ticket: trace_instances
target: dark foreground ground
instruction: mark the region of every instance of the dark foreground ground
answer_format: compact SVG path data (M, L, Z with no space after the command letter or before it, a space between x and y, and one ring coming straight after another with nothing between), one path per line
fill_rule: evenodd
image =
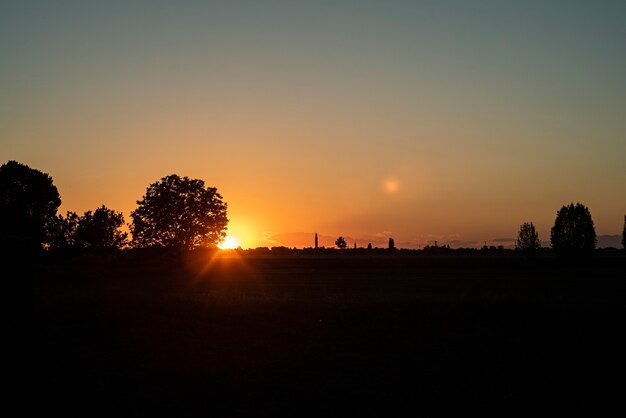
M480 413L503 416L571 412L594 414L616 407L622 414L626 374L626 258L614 256L568 267L550 258L528 264L516 258L454 257L223 257L211 260L196 255L180 264L169 258L49 261L33 267L29 278L30 288L13 303L18 306L9 317L12 332L4 342L18 349L5 360L10 371L5 398L19 406L22 416L34 409L78 415L258 416L262 415L325 416L449 416Z

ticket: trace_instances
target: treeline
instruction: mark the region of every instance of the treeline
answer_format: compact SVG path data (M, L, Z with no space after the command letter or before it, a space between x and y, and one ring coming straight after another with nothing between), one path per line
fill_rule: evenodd
M19 248L23 250L64 250L142 248L157 247L185 249L189 250L200 247L216 247L225 237L228 220L226 216L227 206L215 187L205 187L203 180L191 179L173 174L149 185L144 196L137 203L137 208L131 212L131 221L128 225L132 238L122 229L125 225L123 214L103 205L92 211L87 211L80 215L72 210L63 214L56 214L62 201L59 192L48 174L14 161L10 161L0 167L0 242L4 249Z
M75 248L81 249L90 248L112 248L117 249L125 247L128 243L128 233L122 232L121 228L124 224L123 214L110 209L103 205L93 212L88 210L81 216L74 212L68 211L65 216L61 215L55 216L49 224L45 243L48 248L61 250Z
M241 255L267 256L276 255L335 255L340 256L369 255L373 256L380 255L398 255L415 256L419 255L430 256L495 256L499 255L508 256L523 254L518 249L512 248L506 248L501 245L495 246L491 245L489 246L485 245L480 248L468 247L452 248L448 245L439 246L431 245L424 246L426 247L416 249L404 248L397 248L393 249L377 247L367 248L368 247L347 248L323 247L315 248L311 247L299 248L282 246L264 247L259 247L246 249L238 248L231 251ZM603 255L615 255L622 254L623 250L612 248L600 248L594 250L595 253ZM541 247L533 254L536 256L545 256L556 255L558 254L552 247Z
M191 250L202 248L214 249L225 238L228 221L226 204L215 187L206 187L204 181L171 174L149 185L131 215L131 221L128 225L132 236L122 230L125 224L123 214L103 205L82 215L68 210L64 215L56 213L62 201L50 175L11 160L0 167L0 242L3 249L83 250L87 249L112 250L127 248L139 249L156 248ZM558 212L550 236L551 251L567 257L588 257L596 249L597 237L589 208L580 203L562 206ZM480 249L452 249L448 246L427 246L420 250L397 249L393 238L389 238L388 248L355 248L348 249L344 238L340 237L335 241L336 248L307 248L300 250L279 247L238 250L242 254L392 254L481 254L510 252L502 247L484 247ZM520 227L514 251L532 257L546 251L532 222L525 222ZM626 219L625 215L622 244L626 246Z
M597 238L594 225L591 214L588 208L580 203L572 203L562 207L557 213L554 225L551 229L550 241L552 249L559 255L569 257L587 257L591 255L597 244ZM541 242L538 234L532 222L525 222L520 227L515 246L516 250L524 254L529 257L535 256L541 248Z
M564 205L557 213L554 225L550 232L550 248L543 247L533 222L524 222L520 227L516 241L514 250L507 250L502 246L484 246L480 249L468 248L451 249L449 245L439 246L427 246L422 250L400 250L405 253L410 252L417 252L431 254L495 254L513 251L529 257L533 257L541 253L555 253L560 256L571 258L576 257L590 257L596 248L597 240L594 224L590 211L586 206L580 203L571 203L568 205ZM347 243L341 235L335 243L338 249L347 250ZM396 251L394 239L390 237L387 252ZM626 248L626 214L624 220L624 228L622 238L622 245ZM373 250L370 243L367 249L357 249L355 244L354 250ZM608 248L604 253L613 252Z

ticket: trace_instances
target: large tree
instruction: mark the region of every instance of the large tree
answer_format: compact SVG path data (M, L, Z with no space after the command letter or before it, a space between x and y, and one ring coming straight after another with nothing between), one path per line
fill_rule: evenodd
M583 255L590 255L596 246L597 240L594 224L589 209L581 203L565 205L558 211L555 223L551 230L551 245L558 254L570 256Z
M515 245L516 250L520 251L525 254L530 256L535 254L541 247L541 243L539 239L539 236L532 222L524 222L520 227Z
M46 240L49 228L55 219L56 213L61 201L57 188L53 185L52 178L47 174L14 161L10 161L0 167L0 236L5 244L16 243L36 247L40 247Z
M138 207L131 214L132 221L131 228L133 245L139 247L157 246L172 247L179 247L190 249L203 245L216 245L224 239L228 220L226 215L228 207L215 187L205 187L205 181L183 177L174 174L165 177L149 186L141 200L137 201Z

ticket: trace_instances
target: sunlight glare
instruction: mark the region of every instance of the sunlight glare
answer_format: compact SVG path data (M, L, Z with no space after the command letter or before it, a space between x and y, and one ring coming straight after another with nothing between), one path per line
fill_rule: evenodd
M235 249L239 247L240 245L239 241L235 237L231 236L226 236L225 240L217 247L223 250L230 249Z

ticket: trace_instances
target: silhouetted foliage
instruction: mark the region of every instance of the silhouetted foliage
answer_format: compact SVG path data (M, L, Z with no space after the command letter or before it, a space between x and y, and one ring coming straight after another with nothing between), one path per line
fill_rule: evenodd
M518 237L515 244L515 249L523 253L528 256L534 255L541 247L541 243L537 232L532 222L526 222L521 225L518 233Z
M625 249L626 249L626 214L624 217L624 223L622 239L622 244Z
M335 244L339 249L345 249L347 246L347 244L345 240L341 235L336 241Z
M46 241L48 234L48 229L55 220L56 213L61 201L57 188L53 185L52 178L47 174L14 161L10 161L0 167L0 238L3 242L24 245L30 247L40 247Z
M61 215L57 215L51 223L49 229L47 244L48 248L53 249L64 249L76 247L76 233L78 226L80 217L75 212L67 211L65 216Z
M426 245L422 250L424 253L432 255L447 254L448 254L455 251L451 249L449 245L438 246L436 240L434 245Z
M293 254L294 250L290 249L289 247L283 246L273 246L275 247L271 247L271 253L279 255L288 255Z
M228 220L226 216L227 206L215 187L205 187L204 181L176 175L170 175L150 185L142 199L137 202L138 206L136 210L131 213L132 220L131 229L133 245L137 247L161 246L170 247L180 247L190 249L203 245L216 245L224 239Z
M53 249L86 248L122 248L127 242L127 233L120 230L124 223L123 213L108 209L104 205L93 212L89 211L85 212L83 216L79 216L74 212L68 211L65 216L59 215L55 217L55 221L52 223L48 240L48 248Z
M372 244L370 243L368 243L367 248L368 250L372 250Z
M258 255L265 255L270 254L270 249L267 247L257 247L251 252Z
M123 214L110 209L103 205L92 213L91 210L87 212L79 219L75 237L76 246L83 248L122 248L126 243L128 234L119 230L124 224Z
M551 230L551 243L553 248L558 254L570 256L581 255L590 255L596 246L597 240L593 221L588 208L580 203L572 204L564 206L558 211L555 223Z

